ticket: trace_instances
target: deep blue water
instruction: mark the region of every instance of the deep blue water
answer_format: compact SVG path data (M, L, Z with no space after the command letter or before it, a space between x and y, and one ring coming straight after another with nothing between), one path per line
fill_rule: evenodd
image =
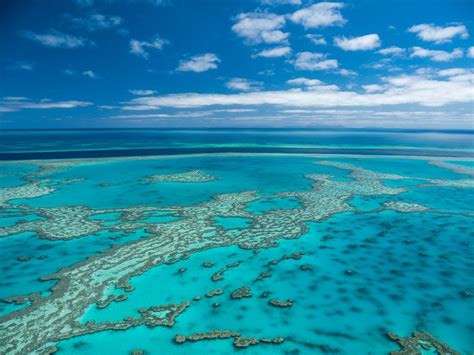
M78 130L24 131L0 131L0 159L64 158L71 157L114 156L166 154L193 152L223 152L227 151L242 152L264 151L269 152L282 152L325 153L328 149L341 153L357 153L374 154L379 151L385 154L414 154L415 150L418 155L441 154L445 151L451 151L451 155L469 152L472 154L474 147L474 133L470 131L408 131L330 130L235 129L193 130L169 130L150 129L146 130Z

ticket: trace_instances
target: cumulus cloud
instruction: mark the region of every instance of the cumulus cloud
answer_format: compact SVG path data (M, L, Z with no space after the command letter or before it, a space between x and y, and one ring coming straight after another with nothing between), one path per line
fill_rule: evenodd
M205 53L207 54L198 55L194 56L187 60L181 60L177 69L177 71L181 71L185 72L190 71L199 73L207 71L212 69L216 69L220 60L215 54L211 53Z
M103 30L118 27L122 22L122 18L118 16L114 16L95 13L90 15L86 17L73 17L67 16L72 24L77 27L85 29L92 32L92 31Z
M467 56L470 58L474 58L474 46L472 46L468 48L467 52Z
M156 94L157 92L156 90L152 90L146 89L145 90L141 89L132 89L128 91L133 95L142 96L147 96Z
M265 57L270 58L286 56L290 54L292 50L289 46L281 46L279 47L275 47L270 49L266 49L261 51L254 56L258 57Z
M96 73L91 70L87 70L82 72L82 75L93 79L97 79L98 78L96 74Z
M288 38L289 34L281 31L281 29L285 23L285 17L270 13L260 13L241 13L236 17L236 21L232 27L232 30L240 37L244 38L245 42L250 45L264 43L270 44L286 43Z
M70 109L80 107L84 107L94 105L90 102L71 100L72 101L54 101L47 99L43 99L39 101L33 101L25 97L4 97L0 99L0 112L12 112L27 109Z
M376 34L363 35L365 36L353 37L347 38L342 36L340 37L336 37L334 40L335 45L345 51L363 51L370 50L381 46L380 37Z
M427 58L437 62L446 62L463 57L463 50L459 48L454 49L450 52L441 50L431 50L420 47L412 47L410 57L413 58Z
M356 76L358 75L357 72L351 70L345 69L341 69L337 72L341 75L344 76Z
M317 79L311 79L304 77L300 77L298 78L287 80L287 83L291 85L300 86L314 86L321 85L324 83L323 82Z
M383 86L376 84L372 84L368 85L363 85L362 88L368 93L380 92L384 90Z
M228 81L225 85L227 88L238 91L255 91L260 90L262 86L261 82L240 78L232 78L232 79Z
M151 48L155 49L160 50L162 49L164 45L168 44L168 40L162 39L159 35L155 35L151 41L140 41L135 39L131 39L129 44L130 48L130 53L141 57L145 59L149 59L149 54L146 50L147 48Z
M64 48L75 48L93 44L94 43L84 38L70 35L54 30L50 30L49 32L40 34L29 31L24 31L20 33L23 37L49 47Z
M327 91L336 91L340 88L336 85L329 85L317 79L311 79L303 77L298 77L300 78L291 79L287 81L287 84L289 84L293 86L297 86L301 87L295 90L306 90L322 92Z
M322 35L318 34L307 34L305 37L309 39L313 44L320 45L326 45L327 43L325 39Z
M464 25L458 25L442 27L431 24L418 24L408 29L409 32L416 33L417 37L424 41L433 42L437 44L444 43L452 41L453 38L458 37L464 39L469 37L468 31Z
M458 68L451 68L447 69L440 70L435 74L438 76L443 77L447 77L452 81L469 81L474 82L474 69Z
M384 55L388 55L399 56L405 54L406 50L403 48L402 48L395 46L389 46L391 47L384 48L378 51L378 53Z
M338 61L334 59L327 59L327 55L320 53L305 52L301 52L297 54L296 59L292 61L292 63L296 69L303 70L308 70L312 71L325 70L336 69L338 66Z
M325 27L339 25L343 25L347 22L340 13L340 9L344 7L343 3L335 2L321 2L299 10L289 16L290 20L307 28L312 28Z
M368 107L394 105L413 104L436 107L456 103L468 103L473 102L472 90L473 80L472 76L466 76L456 79L452 76L446 77L432 77L425 75L405 75L383 77L383 89L372 93L347 90L296 90L264 91L246 92L235 94L207 94L191 93L173 94L154 97L141 97L129 101L122 109L129 110L155 110L161 107L192 108L220 105L242 105L246 106L259 105L273 105L299 108L312 107Z
M336 91L340 88L336 85L328 85L325 83L317 79L311 79L304 77L298 77L300 78L296 78L288 80L287 83L289 85L302 87L302 89L321 92L324 91Z

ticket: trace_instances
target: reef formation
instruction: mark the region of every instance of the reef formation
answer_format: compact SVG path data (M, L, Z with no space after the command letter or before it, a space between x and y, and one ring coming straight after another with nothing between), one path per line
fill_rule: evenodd
M110 288L125 292L134 292L128 280L161 265L174 263L200 251L233 245L246 249L255 250L277 246L280 239L296 239L308 230L305 222L322 221L338 213L358 211L347 202L355 195L365 196L398 195L406 191L406 187L388 187L383 181L409 179L405 176L379 173L342 162L318 161L319 165L350 171L348 181L338 181L328 174L310 174L305 176L313 184L310 190L279 193L271 196L260 195L253 191L244 191L213 196L211 200L194 205L161 207L143 206L94 210L86 206L69 206L48 208L32 207L15 201L34 198L56 193L58 183L40 177L72 167L78 162L38 162L40 170L27 176L24 185L0 189L0 209L16 209L25 215L34 214L43 218L0 228L0 238L34 230L40 238L52 240L70 240L106 230L128 234L143 228L149 237L114 246L110 249L49 275L42 276L42 280L55 282L48 295L32 294L9 298L6 302L29 303L27 307L0 318L0 353L17 354L33 352L51 352L61 340L108 330L123 330L141 325L172 327L177 317L192 305L188 300L178 300L174 304L159 305L140 310L139 315L132 314L118 322L79 322L89 306L95 304L103 309L112 303L126 300L126 294L117 297L108 295ZM284 338L266 339L247 338L228 330L188 336L176 336L175 343L208 339L234 338L234 345L239 348L262 343L281 344ZM250 202L275 197L296 199L300 202L301 208L271 210L257 215L248 211L247 206ZM204 183L216 179L197 170L180 174L154 175L147 178L145 183L178 182ZM215 224L215 216L247 218L252 221L236 235ZM437 349L450 349L419 332L412 339L389 336L410 352L421 343L428 341ZM398 201L386 203L380 209L414 213L430 210L425 206ZM460 181L425 179L425 187L437 186L472 187L472 178ZM180 218L176 220L160 224L143 221L150 213L168 213ZM226 271L240 265L242 261L235 261L212 274L212 282L222 280ZM117 213L118 224L103 226L104 220L91 218L95 215ZM244 287L233 292L231 298L235 299L251 297L250 289ZM293 300L270 299L269 304L278 307L292 307ZM289 259L298 260L303 254L297 253L269 262L270 267ZM224 293L219 288L205 295L211 297ZM268 270L258 275L257 280L272 276ZM443 168L468 170L449 163ZM311 270L310 266L302 266L301 270ZM203 267L213 267L209 261Z

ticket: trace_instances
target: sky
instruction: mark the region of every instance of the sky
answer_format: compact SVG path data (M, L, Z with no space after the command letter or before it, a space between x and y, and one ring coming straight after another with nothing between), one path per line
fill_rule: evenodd
M0 128L114 128L137 127L257 127L473 129L474 115L474 2L470 0L358 0L339 2L322 2L302 0L18 0L0 2Z

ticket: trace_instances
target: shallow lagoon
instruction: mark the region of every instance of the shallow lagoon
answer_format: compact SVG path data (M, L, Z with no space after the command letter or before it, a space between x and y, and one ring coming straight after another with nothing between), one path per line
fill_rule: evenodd
M246 204L245 216L216 214L208 223L210 229L215 227L237 232L252 227L253 216L295 211L305 207L292 197L274 196L282 193L311 190L313 183L306 174L328 174L334 182L351 182L350 171L313 163L327 160L347 163L376 172L406 176L403 180L381 180L388 186L407 190L394 195L354 196L347 202L356 211L339 213L321 221L306 223L308 230L296 239L280 239L273 247L248 250L232 245L191 253L187 259L158 266L129 279L134 291L114 290L112 284L97 302L111 295L127 294L127 300L111 303L102 310L92 303L78 321L82 324L93 319L96 323L120 321L129 316L138 316L139 308L188 301L192 304L177 317L175 326L149 328L142 325L123 331L102 331L57 342L59 353L96 353L127 354L136 349L144 349L147 353L200 354L233 352L232 339L174 344L174 335L228 329L250 337L285 337L282 345L260 344L241 351L251 354L278 353L387 353L399 347L385 337L388 331L405 337L417 330L426 330L461 353L469 354L474 348L472 337L474 304L471 294L474 287L472 237L472 188L425 186L427 179L464 179L470 176L429 164L426 160L394 158L332 158L288 156L201 156L177 158L109 161L74 165L40 177L58 182L76 179L71 183L55 185L56 191L39 197L13 200L8 203L28 206L28 220L37 207L84 205L96 212L90 214L89 219L102 225L102 232L66 240L40 239L34 232L11 235L0 239L3 252L0 262L4 277L1 298L39 292L46 296L54 281L39 281L41 277L74 265L92 256L100 257L115 245L128 244L149 237L145 227L137 225L136 230L119 233L112 228L125 222L122 213L100 209L128 208L136 206L174 206L175 210L147 212L134 220L149 226L185 222L178 214L181 208L209 201L217 194L253 191L260 197ZM149 175L182 173L198 170L217 178L207 182L165 182L153 184L143 183ZM404 213L382 209L383 204L390 201L404 201L429 207L429 212ZM236 300L230 298L230 293L241 286L250 286L253 297ZM276 308L267 303L272 298L295 300L291 308ZM222 280L212 281L211 277L218 270L235 261L242 263L226 271ZM5 227L20 222L21 218L1 214L0 226ZM285 260L269 267L268 262L296 252L303 252L302 258ZM17 306L3 304L0 314L14 317ZM204 293L220 287L225 293L209 298ZM269 271L272 277L256 280L261 271ZM19 186L23 180L5 182L4 187ZM213 261L213 267L202 267L205 261ZM268 298L259 297L265 291L271 291ZM24 177L35 169L31 168L24 171ZM211 231L208 239L218 238ZM192 301L198 294L202 300ZM306 263L310 269L301 270ZM26 255L28 260L17 259Z

